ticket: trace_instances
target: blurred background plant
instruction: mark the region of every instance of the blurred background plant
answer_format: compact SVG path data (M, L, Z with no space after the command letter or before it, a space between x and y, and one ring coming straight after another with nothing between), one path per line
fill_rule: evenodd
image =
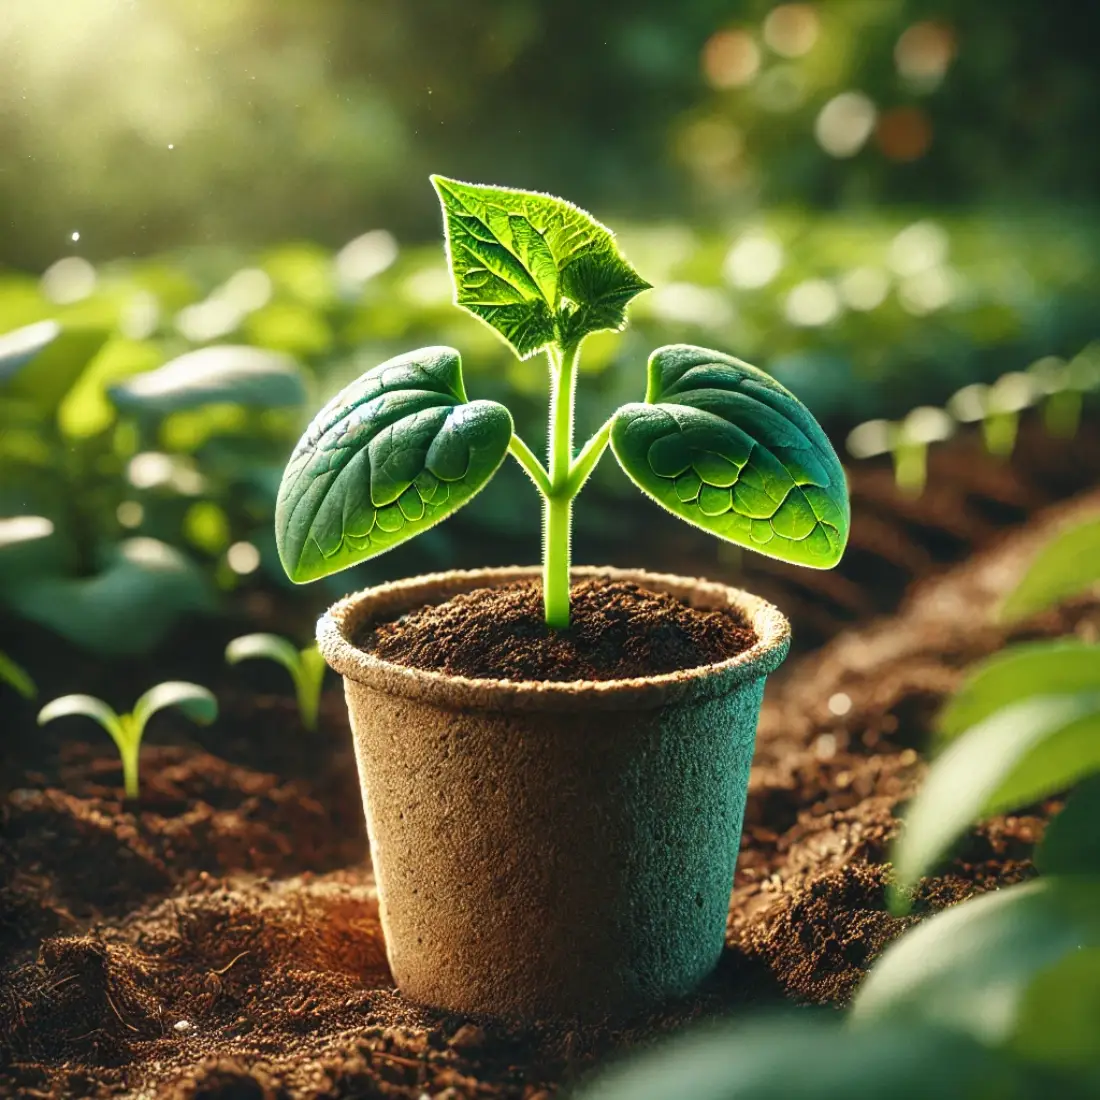
M1100 286L1095 16L1088 5L906 0L577 3L488 0L458 8L433 0L378 6L342 0L274 6L254 0L158 0L154 3L8 0L0 33L0 207L5 213L0 262L0 603L93 651L122 653L154 646L182 613L215 610L241 584L286 588L270 536L277 473L310 408L367 367L416 344L451 343L462 350L472 394L505 401L532 437L543 431L544 371L511 358L488 331L452 307L428 171L559 192L618 228L626 254L655 288L632 304L630 333L596 335L586 346L580 433L642 391L645 356L657 344L685 340L721 347L764 367L801 395L856 461L890 452L903 490L922 492L929 447L976 421L992 453L1011 453L1021 414L1035 404L1053 436L1072 436L1100 376L1095 301ZM498 554L501 561L534 559L533 497L510 465L497 485L452 523L304 598L310 607L361 583ZM622 476L604 463L578 513L578 542L621 526Z

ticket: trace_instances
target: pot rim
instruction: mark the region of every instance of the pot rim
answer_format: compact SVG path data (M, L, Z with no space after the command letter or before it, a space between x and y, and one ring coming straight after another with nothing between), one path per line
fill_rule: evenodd
M442 571L387 583L351 594L334 604L317 622L317 643L328 665L347 679L379 691L457 710L623 710L648 709L675 703L696 703L723 696L772 672L786 657L790 644L790 622L774 605L744 590L703 579L605 566L573 567L572 580L598 576L632 582L674 595L694 606L705 608L734 607L742 613L758 638L750 648L720 662L653 676L611 680L548 681L479 679L401 666L358 648L351 639L366 620L380 616L393 617L472 589L542 577L537 565Z

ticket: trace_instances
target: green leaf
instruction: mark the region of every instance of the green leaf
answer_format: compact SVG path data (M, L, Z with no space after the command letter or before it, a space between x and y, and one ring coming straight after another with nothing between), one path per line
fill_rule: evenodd
M142 652L157 644L181 615L189 611L210 611L213 603L203 574L188 558L167 544L150 538L139 537L125 540L106 553L101 571L89 577L41 577L16 586L7 593L8 602L23 617L46 626L85 649L101 653L122 655Z
M903 909L902 894L931 869L974 820L1023 806L1067 787L1100 768L1100 693L1085 692L1072 695L1037 696L1012 704L991 715L952 742L931 767L924 783L908 808L903 829L894 850L893 861L897 882L893 901Z
M1010 622L1026 618L1093 588L1100 580L1100 518L1094 518L1061 532L1039 552L1018 586L1006 599L1000 609L1002 619Z
M37 687L28 673L18 664L6 654L0 651L0 682L6 683L25 698L32 699L37 696Z
M55 322L45 321L8 335L2 340L11 342L15 352L6 363L0 360L0 382L4 389L4 398L26 402L42 413L53 415L63 399L108 338L108 330L101 327L60 327ZM22 343L23 353L18 350Z
M467 502L489 481L507 453L512 431L511 415L503 406L491 401L467 401L462 381L460 356L453 348L429 347L389 360L366 373L336 396L313 421L291 456L281 483L276 510L276 533L280 559L289 577L298 584L317 579L387 551L436 524Z
M1006 649L970 669L965 682L941 712L937 720L937 734L945 740L955 737L1009 704L1040 694L1071 694L1081 691L1100 690L1100 646L1072 639L1060 639L1021 644Z
M244 660L255 659L267 659L283 665L294 677L298 676L301 657L298 648L284 638L270 633L257 633L239 637L231 641L226 647L225 656L227 663L235 665Z
M836 453L817 421L795 396L757 368L719 352L688 345L674 345L656 350L649 359L646 403L625 404L614 417L610 444L621 466L636 485L666 509L706 531L769 556L815 568L831 568L840 561L849 535L850 509L844 473Z
M665 1042L603 1073L576 1094L578 1100L858 1100L1032 1100L1039 1072L986 1049L969 1037L936 1028L889 1025L848 1030L839 1021L803 1016L704 1025Z
M1025 992L1019 1005L1011 1047L1023 1058L1056 1066L1100 1069L1100 951L1096 947L1069 953L1035 977Z
M869 1032L882 1021L933 1024L959 1030L987 1043L1007 1042L1016 1031L1028 989L1040 973L1086 948L1100 948L1100 880L1046 878L965 901L922 922L889 947L872 969L855 997L851 1011L853 1023L869 1025Z
M625 325L625 307L635 295L649 288L620 254L611 231L573 204L543 193L468 184L438 176L431 177L444 213L448 255L455 292L455 303L492 327L523 359L552 344L576 344L588 333L604 329L619 330Z
M1092 776L1082 782L1070 796L1064 809L1048 823L1043 839L1035 852L1035 862L1043 874L1056 875L1094 875L1100 877L1100 776Z
M229 404L263 409L300 406L306 399L306 390L301 372L295 361L282 354L245 346L225 345L202 348L177 357L155 370L144 373L109 389L109 395L117 407L125 413L159 416L212 404Z
M74 716L86 716L96 721L116 740L121 734L121 722L116 712L100 699L86 694L70 694L56 699L45 705L39 712L37 721L40 726L59 718Z
M132 714L139 739L148 721L154 713L167 707L176 706L191 720L202 725L208 725L216 719L218 711L217 698L207 689L194 683L179 681L170 681L155 686L143 694L136 702Z
M44 320L9 332L0 337L0 384L8 382L29 362L60 335L61 327L56 321Z

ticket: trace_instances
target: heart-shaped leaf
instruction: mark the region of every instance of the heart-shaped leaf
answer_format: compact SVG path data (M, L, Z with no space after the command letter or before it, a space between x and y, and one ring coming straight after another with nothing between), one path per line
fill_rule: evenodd
M182 355L158 368L138 375L109 389L110 398L120 410L130 413L159 416L212 404L229 404L268 409L299 406L306 400L306 392L301 372L294 360L282 354L251 347L226 345L202 348Z
M293 452L280 485L276 511L276 534L280 558L289 577L298 584L317 579L382 553L426 530L464 505L489 481L507 453L513 429L509 410L492 401L468 401L463 386L459 352L447 347L428 347L390 360L372 369L338 394L316 417Z
M585 334L602 329L619 330L625 323L625 306L634 296L649 287L621 256L610 230L572 203L541 193L475 185L432 176L445 216L447 247L457 303L497 331L522 359L551 344L576 344Z
M834 449L814 417L796 397L757 368L719 352L688 345L674 345L656 350L649 360L646 402L625 405L616 413L611 432L611 446L621 466L638 487L671 512L713 534L775 558L817 568L832 568L840 560L848 538L850 511L845 475Z

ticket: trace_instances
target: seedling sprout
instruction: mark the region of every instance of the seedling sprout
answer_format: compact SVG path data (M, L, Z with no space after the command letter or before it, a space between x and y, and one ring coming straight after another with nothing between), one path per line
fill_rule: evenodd
M303 726L310 731L316 730L321 692L326 666L316 644L299 649L286 639L270 633L257 633L239 637L230 642L225 651L225 659L231 666L248 659L267 659L283 665L290 674L295 688L298 708Z

